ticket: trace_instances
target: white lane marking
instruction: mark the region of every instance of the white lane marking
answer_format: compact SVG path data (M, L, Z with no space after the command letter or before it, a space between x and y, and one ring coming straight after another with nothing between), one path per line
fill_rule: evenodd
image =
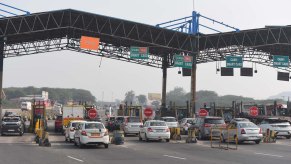
M83 160L79 159L69 156L67 156L67 157L75 160L81 162L85 162Z
M260 153L256 153L254 154L267 156L277 157L281 158L285 156L271 154Z
M186 158L177 157L168 155L163 155L163 156L172 158L179 159L186 160Z

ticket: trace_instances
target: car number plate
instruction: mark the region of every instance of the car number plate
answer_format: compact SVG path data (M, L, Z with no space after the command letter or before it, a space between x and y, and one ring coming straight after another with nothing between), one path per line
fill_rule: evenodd
M163 132L163 130L156 130L156 132Z
M14 129L10 129L7 131L14 131Z
M101 135L98 133L92 133L91 136L99 137Z

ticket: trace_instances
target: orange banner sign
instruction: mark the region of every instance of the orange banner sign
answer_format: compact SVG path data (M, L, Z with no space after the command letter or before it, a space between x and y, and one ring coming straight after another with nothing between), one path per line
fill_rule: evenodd
M94 50L98 50L99 48L99 44L100 38L97 38L85 36L81 36L80 44L80 48L85 49Z

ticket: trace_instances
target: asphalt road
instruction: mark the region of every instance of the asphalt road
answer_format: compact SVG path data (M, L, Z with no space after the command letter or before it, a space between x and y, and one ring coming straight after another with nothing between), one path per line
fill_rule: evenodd
M0 164L15 164L19 163L24 164L52 164L56 163L69 164L75 164L86 163L91 164L95 163L110 164L118 163L131 164L147 164L151 163L166 164L191 164L195 163L204 164L272 164L276 163L283 164L289 164L291 160L291 140L284 139L280 139L275 143L262 143L258 145L251 143L247 143L239 145L237 150L227 150L214 148L210 148L210 141L200 141L196 144L187 144L182 141L171 141L170 143L162 142L140 142L136 136L126 137L126 142L122 145L110 145L108 150L102 146L98 147L92 146L81 149L74 146L73 143L68 143L64 142L64 136L59 134L51 133L50 138L52 146L50 147L40 147L33 142L33 134L26 134L22 137L16 136L0 136Z

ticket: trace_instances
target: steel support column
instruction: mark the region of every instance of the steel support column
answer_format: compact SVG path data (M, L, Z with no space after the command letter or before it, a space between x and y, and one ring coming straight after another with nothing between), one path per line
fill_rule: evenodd
M3 87L2 89L3 75L3 67L4 61L3 63L4 59L4 39L2 38L0 38L0 126L2 123L2 99L3 97L2 93Z
M192 96L191 98L192 112L191 116L193 117L196 113L196 106L195 108L196 104L196 75L197 63L196 54L194 54L193 57L192 71L191 76L191 96Z
M163 111L166 107L166 92L167 76L167 68L168 66L167 55L164 55L163 57L162 66L163 74L162 89L162 101L161 108Z

